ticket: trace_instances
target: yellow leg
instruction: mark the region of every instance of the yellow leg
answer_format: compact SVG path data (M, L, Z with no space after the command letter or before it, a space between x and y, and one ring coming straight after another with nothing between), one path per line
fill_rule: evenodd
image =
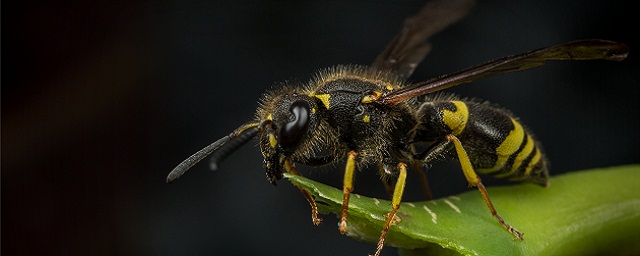
M348 206L349 202L350 194L353 190L353 177L355 169L355 159L358 154L354 151L348 152L348 156L345 168L343 183L343 199L341 217L339 224L339 230L342 235L346 233L347 224Z
M455 147L462 170L470 186L477 186L492 215L496 218L501 225L511 233L516 236L516 239L523 239L524 234L518 231L505 222L501 216L499 216L489 197L488 193L486 189L477 175L474 170L467 154L458 138L453 135L447 135L447 140L451 141L455 146Z
M295 185L302 193L306 200L307 200L311 207L312 213L312 220L315 225L319 225L322 221L322 219L318 217L318 210L317 205L312 195L305 189L300 186L296 185ZM295 168L292 163L288 160L285 160L284 165L286 171L295 175L302 176Z
M406 168L406 164L402 163L398 164L399 175L394 188L392 199L392 211L386 216L387 218L385 225L382 230L377 247L376 253L373 255L379 256L383 248L387 233L393 221L398 210L399 210L402 199L403 192L405 187L407 173Z

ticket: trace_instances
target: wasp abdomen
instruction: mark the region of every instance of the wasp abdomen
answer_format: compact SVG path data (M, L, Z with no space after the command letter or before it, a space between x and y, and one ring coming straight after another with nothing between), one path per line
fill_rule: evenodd
M493 175L500 178L505 178L517 181L527 181L546 186L548 177L546 162L539 147L533 138L517 120L508 112L485 103L478 103L453 100L447 101L426 102L419 108L418 117L420 122L415 131L414 141L436 141L448 135L454 135L460 140L470 158L472 165L477 171Z

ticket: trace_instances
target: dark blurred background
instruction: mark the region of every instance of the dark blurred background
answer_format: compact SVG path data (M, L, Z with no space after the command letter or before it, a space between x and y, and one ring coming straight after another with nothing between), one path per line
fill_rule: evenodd
M281 80L307 81L316 70L337 64L369 64L401 26L403 19L415 13L425 1L382 2L290 1L81 1L3 2L2 153L2 255L362 255L373 252L375 245L358 242L338 234L335 216L324 216L324 223L318 228L311 223L309 206L297 190L284 180L275 188L266 181L258 148L250 144L229 158L218 172L209 171L206 164L199 164L174 184L165 185L165 177L178 162L252 118L260 94ZM488 79L448 90L464 96L489 100L515 112L544 145L553 175L577 170L640 162L639 73L636 8L606 0L530 0L480 2L466 20L433 38L433 50L411 79L416 82L500 57L582 38L600 38L626 42L631 48L630 58L620 63L600 61L551 63L535 70ZM441 164L428 172L436 198L469 190L460 170L453 164ZM356 193L384 198L386 194L374 170L357 173ZM318 170L302 169L305 175L339 187L343 166ZM411 176L406 201L421 200L419 187ZM395 249L386 249L385 255L395 255Z

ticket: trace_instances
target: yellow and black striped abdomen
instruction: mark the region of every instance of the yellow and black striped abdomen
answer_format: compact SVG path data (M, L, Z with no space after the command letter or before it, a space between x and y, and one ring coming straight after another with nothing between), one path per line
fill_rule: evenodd
M475 170L479 172L516 181L527 181L546 186L548 178L548 172L545 159L538 144L520 123L508 112L485 103L477 103L451 100L453 101L430 102L423 105L419 111L422 121L418 129L422 131L422 136L427 133L431 133L429 137L433 139L440 136L453 135L459 139L468 155Z

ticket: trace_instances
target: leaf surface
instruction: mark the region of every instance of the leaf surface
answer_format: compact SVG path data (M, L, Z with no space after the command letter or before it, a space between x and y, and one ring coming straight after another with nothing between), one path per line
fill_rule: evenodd
M397 215L401 221L391 227L386 240L386 246L399 247L401 255L424 255L428 254L463 255L595 255L602 254L631 255L640 252L640 164L581 171L551 177L550 187L544 188L531 184L521 184L509 186L488 188L489 195L500 215L511 225L525 234L524 240L516 240L491 215L479 192L474 189L461 194L424 202L403 202ZM384 215L391 210L390 201L365 197L353 193L350 200L347 236L376 244L385 221ZM342 190L295 175L285 174L290 181L305 188L320 201L319 210L323 213L333 212L339 214L343 197Z

